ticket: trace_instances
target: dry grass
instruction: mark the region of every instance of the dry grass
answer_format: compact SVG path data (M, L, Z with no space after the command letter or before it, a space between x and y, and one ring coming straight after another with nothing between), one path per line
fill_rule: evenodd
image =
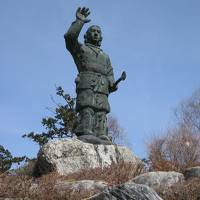
M100 191L88 191L68 189L56 188L55 185L58 180L67 180L71 181L86 180L102 180L108 182L109 185L113 185L123 183L127 181L140 174L144 166L140 165L136 166L132 164L126 163L122 163L120 164L114 164L109 167L103 169L99 168L92 169L88 170L83 170L79 172L71 174L67 176L60 176L54 173L47 175L45 175L37 179L29 176L23 175L14 175L2 174L0 177L0 198L26 198L36 200L60 200L58 199L66 200L64 199L71 200L78 200L90 197Z
M156 136L149 142L148 147L148 151L149 155L148 157L150 161L150 171L171 171L184 172L187 168L197 166L200 164L200 136L194 133L189 129L185 127L179 127L172 129L167 132L164 135L160 136Z
M159 195L165 200L200 200L200 178L196 178L189 180L183 183L178 184L172 187L167 189L168 190L158 192Z
M61 188L57 189L55 186L56 181L62 178L64 178L54 174L49 174L51 175L46 175L40 178L36 179L31 178L27 176L11 176L7 175L1 176L0 181L0 197L3 198L18 198L36 200L78 200L89 197L94 194L98 192L99 191L83 191L79 190L65 189L65 190Z
M39 178L34 178L30 176L22 175L9 175L5 173L0 175L0 198L18 198L36 200L80 200L91 196L101 191L99 190L95 190L91 191L81 190L66 189L61 187L54 187L58 180L66 182L67 180L71 182L73 181L86 180L102 180L107 182L110 186L120 184L126 182L136 176L140 174L143 168L141 165L135 166L133 164L123 163L120 164L114 164L109 167L103 169L97 168L89 170L83 170L79 172L71 174L67 176L60 176L54 173L49 174L43 176ZM163 190L157 191L160 196L165 200L200 200L200 178L195 178L181 183L180 183L170 188Z
M118 164L113 164L110 166L103 169L102 168L98 168L87 170L83 170L79 172L71 174L67 176L67 179L78 180L86 180L84 179L93 180L102 180L107 182L110 186L123 183L129 180L130 180L141 173L143 169L143 165L142 164L134 165L130 163L122 163Z

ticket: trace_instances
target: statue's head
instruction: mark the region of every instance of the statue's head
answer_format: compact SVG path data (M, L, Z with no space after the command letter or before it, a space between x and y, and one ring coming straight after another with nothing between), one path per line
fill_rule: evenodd
M89 27L84 36L85 41L83 42L92 44L99 47L101 46L102 36L101 30L99 26L95 25L93 25Z

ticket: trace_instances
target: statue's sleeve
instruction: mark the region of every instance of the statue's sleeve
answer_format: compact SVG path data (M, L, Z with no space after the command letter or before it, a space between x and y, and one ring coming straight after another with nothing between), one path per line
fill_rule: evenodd
M115 82L113 70L110 60L109 56L107 59L108 67L108 71L107 76L109 83L109 87L112 87Z
M78 41L78 37L82 28L84 24L84 22L78 19L72 23L69 29L64 35L66 47L70 52L73 56L76 53L79 48L81 44Z

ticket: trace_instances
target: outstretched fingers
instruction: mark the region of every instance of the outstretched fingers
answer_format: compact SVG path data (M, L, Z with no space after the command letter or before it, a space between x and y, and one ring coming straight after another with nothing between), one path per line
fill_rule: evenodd
M77 11L75 12L77 13L81 12L81 7L78 7Z
M90 15L90 11L89 10L86 14L86 16L89 16Z
M83 7L81 11L81 13L87 17L90 13L89 8Z
M86 16L88 16L90 13L89 8L86 8L85 11Z
M92 20L88 19L87 18L87 17L90 13L89 8L83 7L84 8L79 7L76 12L76 17L81 20L85 22L86 23L90 22Z
M85 11L88 12L89 10L89 8L86 8Z
M83 7L81 11L83 15L85 13L86 7Z

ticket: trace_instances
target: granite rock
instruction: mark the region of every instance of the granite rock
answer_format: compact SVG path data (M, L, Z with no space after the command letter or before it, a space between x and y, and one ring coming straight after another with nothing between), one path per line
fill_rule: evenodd
M132 182L126 182L126 183L112 187L109 187L102 192L95 195L89 198L85 199L86 200L130 200L162 200L162 198L158 196L158 194L151 188L145 185L136 184Z
M97 167L103 168L109 166L113 163L117 164L121 162L137 164L141 164L143 162L135 156L130 149L122 146L114 145L97 145L86 143L74 138L75 139L67 139L51 141L44 145L40 150L38 154L38 157L35 168L35 175L40 175L45 174L51 172L56 172L60 175L65 175L76 172L82 169L99 168Z
M138 184L144 184L156 190L162 189L165 188L170 187L175 184L184 181L184 175L180 173L173 171L166 172L162 171L159 171L155 172L151 172L145 173L135 177L132 181Z
M184 173L185 177L185 179L195 178L196 177L200 177L200 166L196 166L196 167L187 168Z

